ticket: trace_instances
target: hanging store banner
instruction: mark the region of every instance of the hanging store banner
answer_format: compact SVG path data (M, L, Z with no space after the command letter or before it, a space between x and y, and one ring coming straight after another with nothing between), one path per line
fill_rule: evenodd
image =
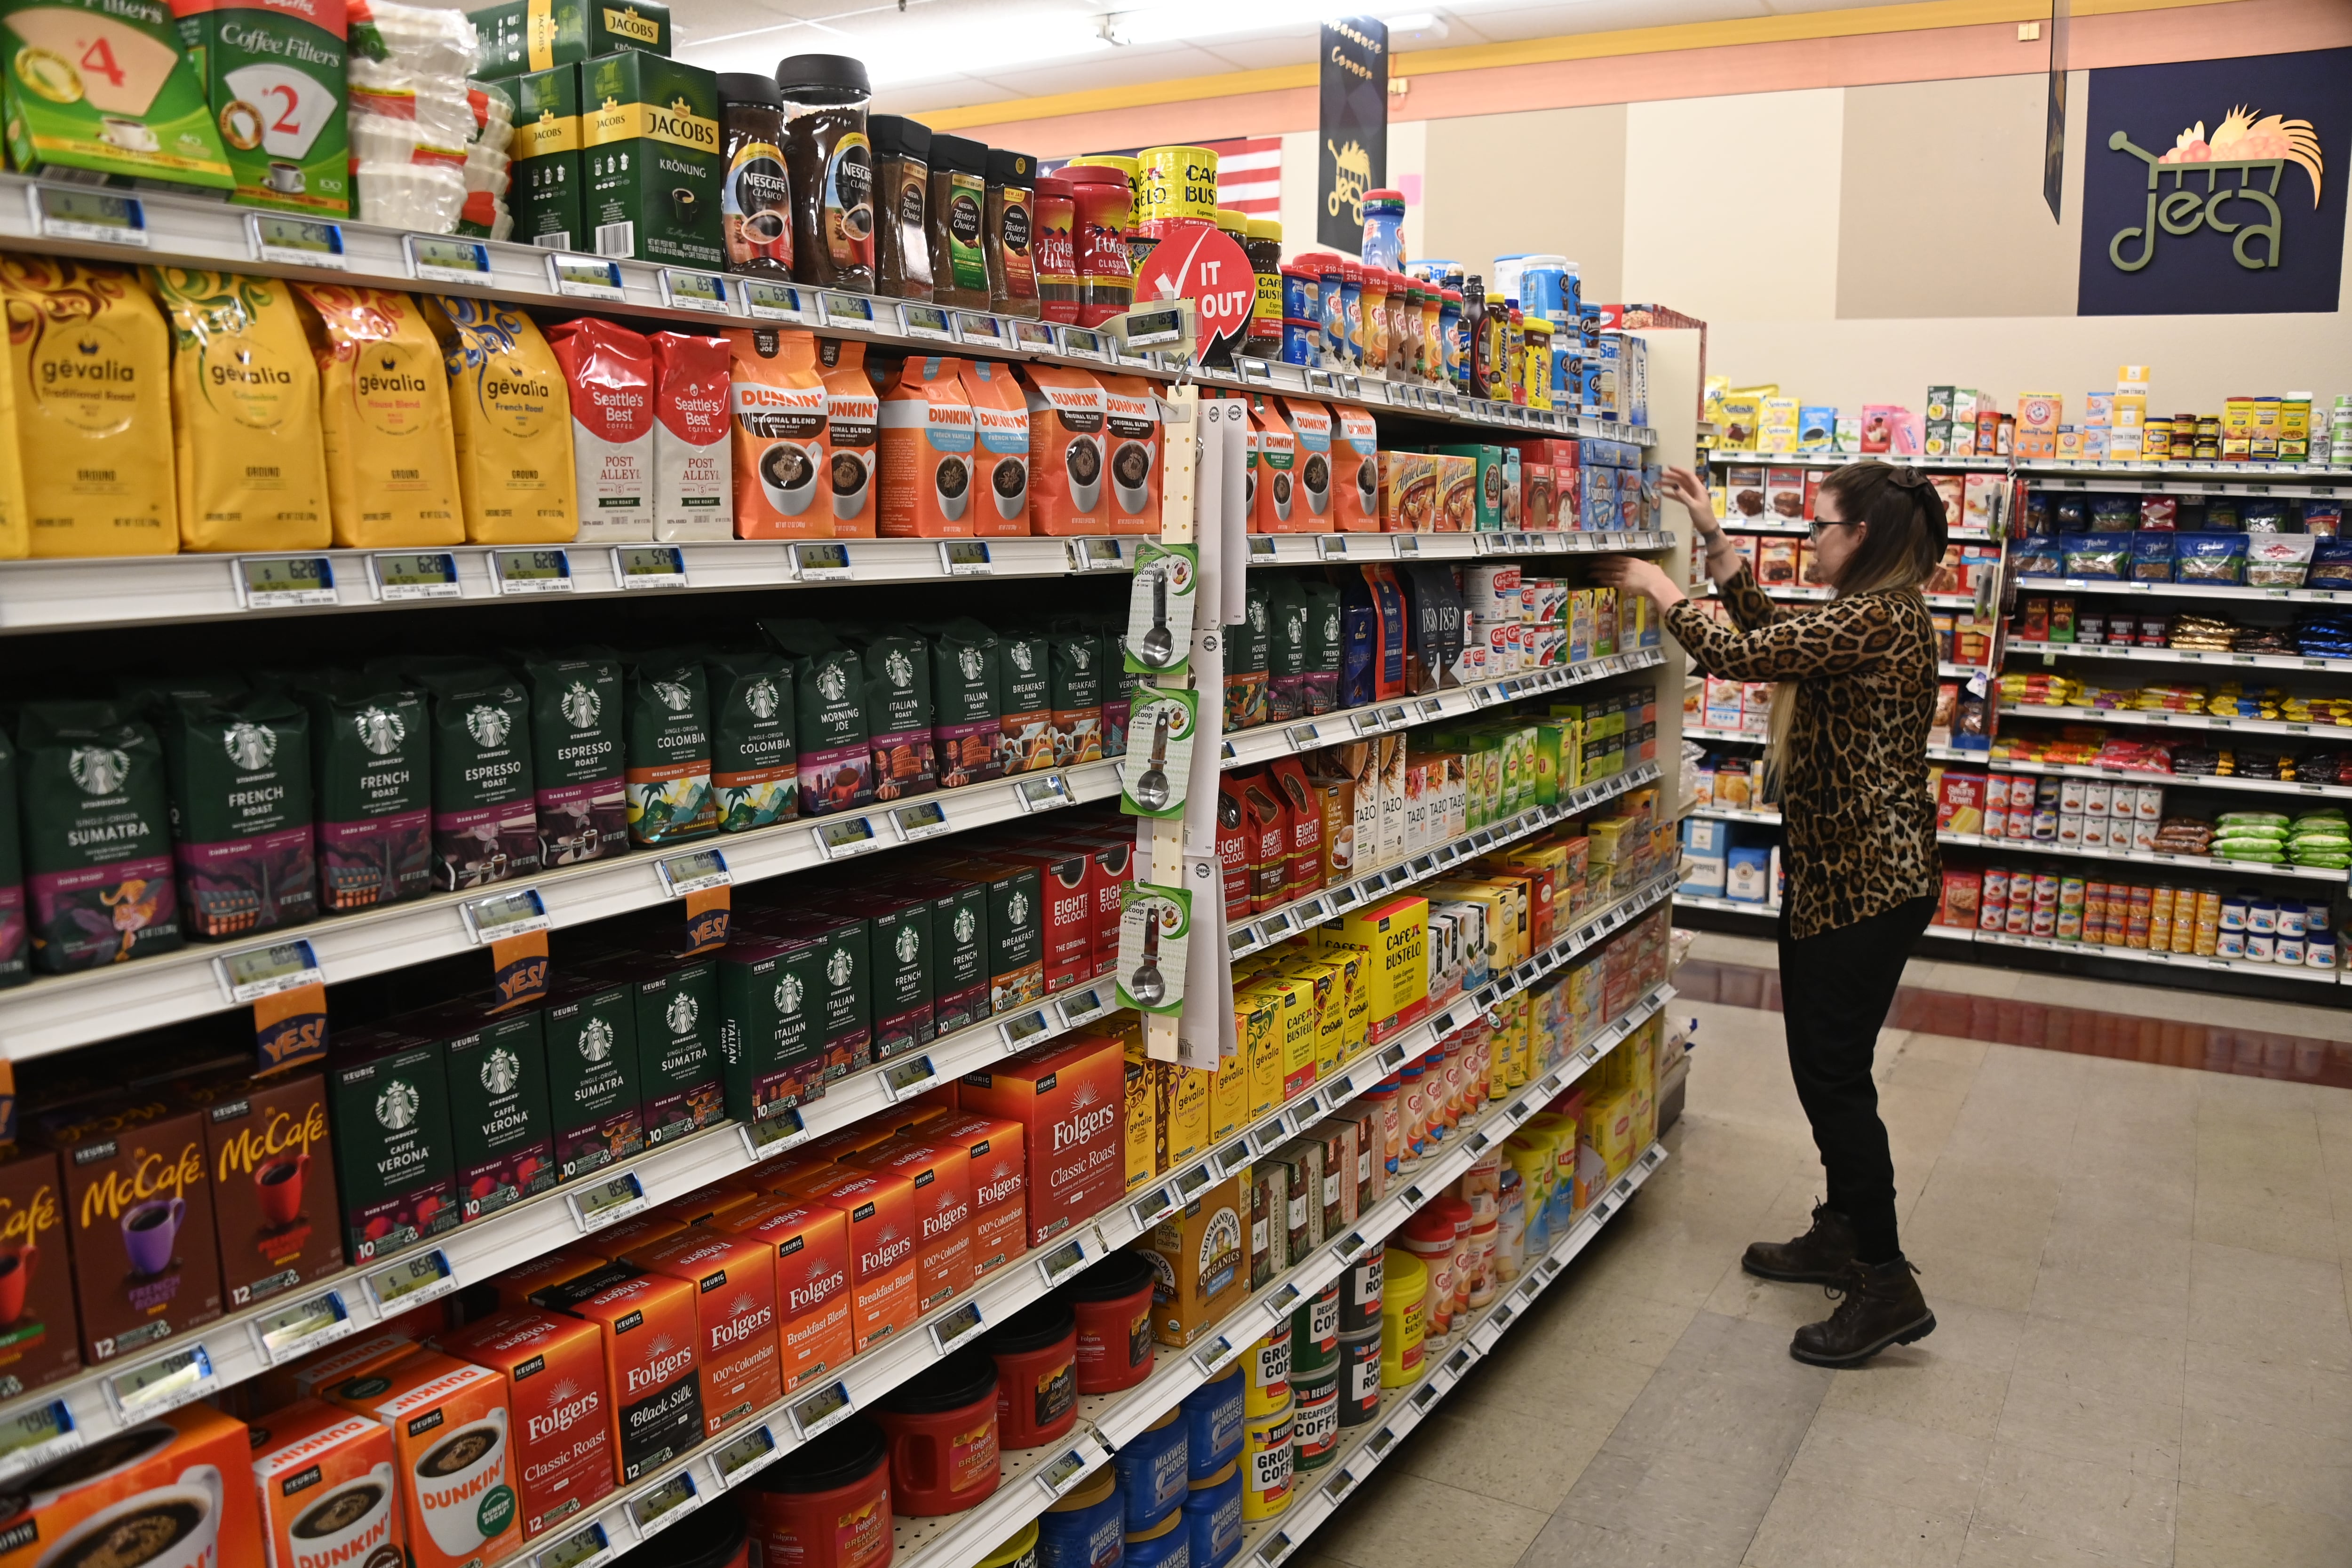
M1360 254L1363 192L1385 184L1389 51L1387 26L1371 17L1346 17L1325 22L1320 28L1320 108L1317 223L1317 242L1350 257Z
M2336 310L2343 260L2347 177L2352 174L2352 47L2295 53L2091 70L2084 113L2087 129L2077 310L2081 315L2257 313Z

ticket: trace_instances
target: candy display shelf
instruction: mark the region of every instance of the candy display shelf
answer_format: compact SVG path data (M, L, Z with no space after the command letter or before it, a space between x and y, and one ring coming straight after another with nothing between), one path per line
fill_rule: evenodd
M2352 588L2337 589L2261 586L2189 582L2155 582L2032 575L2016 579L2021 594L2065 593L2176 597L2189 600L2245 600L2303 604L2352 604Z
M1462 559L1496 555L1638 553L1672 549L1675 536L1664 531L1561 530L1499 532L1359 532L1246 536L1251 565Z
M1346 1433L1327 1465L1313 1472L1296 1473L1290 1504L1281 1515L1244 1526L1242 1554L1234 1561L1246 1568L1276 1568L1313 1535L1478 1361L1482 1360L1670 1156L1663 1144L1652 1143L1539 1258L1528 1260L1515 1283L1474 1314L1444 1351L1425 1356L1420 1378L1404 1386L1382 1389L1381 1413L1372 1420Z
M2228 776L2137 772L2063 764L2002 761L1979 752L1960 752L1947 748L1930 748L1930 756L1943 760L1968 763L1997 772L2054 777L2074 777L2136 786L2153 785L2189 789L2215 789L2294 796L2352 799L2352 785Z
M2007 647L2011 654L2105 659L2163 664L2187 664L2224 668L2326 671L2333 673L2352 673L2352 658L2313 657L2292 654L2251 653L2166 647L2150 647L2071 642L2043 642L2011 640Z
M2002 715L2022 719L2042 718L2075 722L2142 725L2303 737L2340 735L2352 742L2352 726L2290 721L2253 719L2179 711L2035 705L2002 706Z

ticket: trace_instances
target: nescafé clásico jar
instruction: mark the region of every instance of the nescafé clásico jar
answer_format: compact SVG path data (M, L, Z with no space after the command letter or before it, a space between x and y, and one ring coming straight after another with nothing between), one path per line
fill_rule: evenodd
M874 157L866 121L871 89L863 61L845 56L812 54L791 57L777 66L774 79L782 99L784 151L793 209L793 272L801 282L871 293L875 287Z
M790 279L793 251L792 190L783 150L782 97L772 79L753 73L720 73L718 78L721 114L721 156L725 164L720 199L722 239L729 270L741 274Z

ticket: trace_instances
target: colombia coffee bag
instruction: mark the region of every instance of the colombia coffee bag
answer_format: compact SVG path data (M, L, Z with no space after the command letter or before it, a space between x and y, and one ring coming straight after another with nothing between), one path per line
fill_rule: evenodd
M26 892L35 967L44 973L68 973L179 948L183 941L171 850L168 784L161 743L152 729L107 702L30 703L21 711L16 736L22 781L20 805Z
M625 669L627 825L631 838L639 845L665 844L714 831L719 821L712 792L711 717L709 682L700 658L682 650L660 650L635 657Z
M797 816L799 801L793 661L771 650L714 651L704 658L713 729L711 779L719 830L732 832L762 826Z

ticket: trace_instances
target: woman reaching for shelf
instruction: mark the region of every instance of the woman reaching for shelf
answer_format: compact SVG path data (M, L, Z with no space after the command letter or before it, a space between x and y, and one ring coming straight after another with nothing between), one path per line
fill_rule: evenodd
M1778 681L1765 763L1767 790L1777 789L1786 829L1786 885L1778 935L1784 1020L1791 1072L1826 1172L1827 1192L1805 1237L1748 1247L1742 1268L1766 1279L1825 1283L1839 1301L1829 1319L1797 1330L1790 1354L1814 1365L1850 1365L1931 1332L1936 1323L1898 1243L1893 1163L1872 1073L1874 1047L1911 949L1931 920L1940 872L1926 752L1937 682L1936 638L1922 589L1942 560L1948 538L1945 510L1930 480L1912 468L1859 461L1827 475L1817 494L1812 535L1816 571L1835 595L1822 606L1796 609L1766 598L1713 514L1706 487L1690 469L1669 468L1664 489L1690 515L1733 626L1709 620L1655 563L1626 555L1596 563L1598 582L1648 595L1700 673L1744 681Z

